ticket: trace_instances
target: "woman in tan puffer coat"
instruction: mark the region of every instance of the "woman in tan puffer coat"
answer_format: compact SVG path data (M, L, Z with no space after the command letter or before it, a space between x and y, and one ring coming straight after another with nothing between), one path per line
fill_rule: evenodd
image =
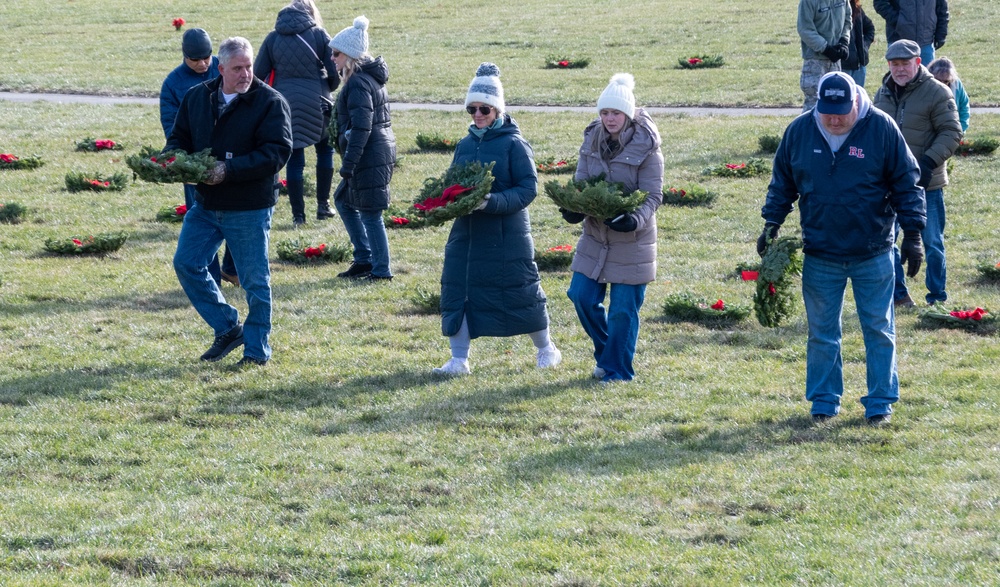
M597 218L562 210L563 217L570 223L583 222L583 233L578 243L572 266L573 275L567 294L574 304L582 326L594 343L596 365L592 376L603 381L630 380L634 377L633 360L638 335L639 317L647 283L655 279L657 234L655 213L662 200L664 162L660 151L661 141L656 125L642 108L636 108L633 92L634 80L630 74L616 74L596 103L600 118L591 123L584 132L575 179L582 180L604 175L607 181L621 183L625 194L639 189L649 194L639 209L611 218ZM603 304L610 283L610 298L607 310Z

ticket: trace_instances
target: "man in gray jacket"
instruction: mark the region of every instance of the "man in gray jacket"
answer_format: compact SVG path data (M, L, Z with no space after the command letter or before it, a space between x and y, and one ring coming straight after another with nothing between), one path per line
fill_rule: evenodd
M805 97L803 112L812 109L817 99L817 89L820 78L831 71L841 71L840 60L848 58L849 52L849 45L852 26L851 10L848 0L800 0L798 8L797 28L800 38L803 63L800 85Z

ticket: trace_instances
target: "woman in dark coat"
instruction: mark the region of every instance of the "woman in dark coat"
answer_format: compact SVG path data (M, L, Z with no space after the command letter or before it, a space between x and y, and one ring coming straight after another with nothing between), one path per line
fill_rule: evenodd
M493 63L483 63L478 69L467 94L465 105L473 120L468 135L457 144L452 166L477 161L483 163L494 162L492 191L479 209L455 220L446 245L441 287L442 333L449 337L452 358L441 367L434 369L435 373L457 375L470 373L468 358L471 339L483 336L509 336L529 333L537 350L536 364L540 368L555 367L561 360L561 354L549 337L546 299L533 258L534 250L527 207L537 195L537 176L532 149L523 138L515 121L506 114L499 69Z
M359 15L351 26L340 31L330 43L335 63L343 81L343 86L336 101L337 145L342 158L341 181L336 190L334 200L354 248L353 261L349 269L337 275L342 278L365 279L370 281L391 280L389 244L381 212L389 208L390 198L389 185L392 177L396 156L395 138L392 130L388 94L385 87L388 77L388 67L381 57L373 58L368 52L368 19Z
M322 27L322 19L313 0L294 0L278 12L274 31L268 34L259 50L254 63L254 76L269 82L286 100L291 108L293 135L293 151L286 170L287 189L295 226L305 224L303 171L305 166L305 147L315 146L316 154L317 220L334 216L329 204L333 173L333 150L327 139L325 114L332 111L331 91L339 85L339 79L329 46L330 36Z
M866 67L869 62L869 47L874 42L875 31L873 23L869 17L863 11L860 0L850 0L852 15L852 29L850 39L848 57L840 62L843 71L852 77L858 86L864 87L866 76Z

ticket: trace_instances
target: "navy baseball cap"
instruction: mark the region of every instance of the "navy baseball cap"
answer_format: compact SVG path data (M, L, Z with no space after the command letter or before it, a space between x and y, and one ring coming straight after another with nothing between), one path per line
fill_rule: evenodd
M851 112L854 106L855 85L853 79L843 72L831 72L826 74L821 78L818 89L818 101L816 107L819 113L833 115L845 115Z

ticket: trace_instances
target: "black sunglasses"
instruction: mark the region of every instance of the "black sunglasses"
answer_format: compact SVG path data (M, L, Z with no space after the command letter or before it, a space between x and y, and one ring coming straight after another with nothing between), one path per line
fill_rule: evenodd
M477 107L471 105L466 107L466 111L471 115L474 115L478 109L479 113L484 116L488 115L492 111L492 107L484 105Z
M341 54L341 52L335 50L333 51L332 52L332 57L335 58L339 57Z

